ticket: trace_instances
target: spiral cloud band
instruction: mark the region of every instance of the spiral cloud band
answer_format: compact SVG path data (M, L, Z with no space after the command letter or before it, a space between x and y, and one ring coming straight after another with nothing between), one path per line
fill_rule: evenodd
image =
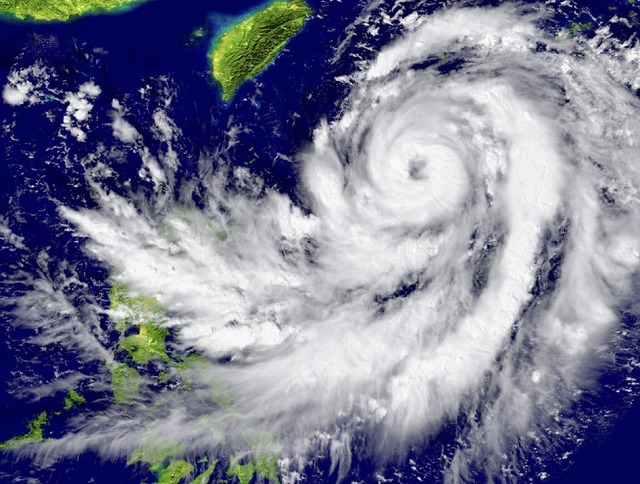
M224 190L223 173L207 178L210 205L203 211L174 206L161 221L94 183L100 210L60 211L88 239L87 250L117 270L117 278L142 293L156 295L167 311L167 324L177 329L180 343L219 361L201 377L225 387L231 396L232 408L205 417L233 442L254 429L278 436L281 469L286 479L299 479L313 456L324 453L332 459L332 480L344 479L357 452L383 465L426 443L445 423L466 414L458 442L441 469L447 481L458 482L479 469L486 476L514 480L528 463L521 449L551 451L581 425L564 421L563 413L592 388L599 372L607 369L616 348L621 309L636 287L640 252L639 169L640 103L630 90L638 66L629 62L624 69L599 53L606 31L594 41L556 40L538 26L545 13L526 14L514 8L454 9L415 19L403 37L382 50L368 66L351 77L353 88L338 119L318 126L312 144L297 157L304 209L273 189L263 197ZM202 416L179 400L172 400L171 432L207 445ZM118 441L145 430L104 421L102 434L70 436L63 445L109 437L115 453ZM235 169L237 183L260 185L246 171ZM461 62L456 70L440 69L439 56ZM172 179L176 164L166 164L158 186Z

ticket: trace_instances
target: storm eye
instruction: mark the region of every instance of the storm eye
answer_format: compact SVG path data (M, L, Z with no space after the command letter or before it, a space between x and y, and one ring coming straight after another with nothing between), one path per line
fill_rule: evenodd
M409 161L408 170L409 177L413 180L424 180L427 176L425 169L427 165L427 160L420 158L416 158Z

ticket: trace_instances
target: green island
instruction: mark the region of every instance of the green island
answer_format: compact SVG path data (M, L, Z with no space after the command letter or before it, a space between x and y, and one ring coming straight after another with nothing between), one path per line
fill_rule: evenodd
M289 1L276 1L232 27L222 34L214 44L210 54L213 76L222 88L222 98L225 102L230 100L238 87L244 82L254 77L264 70L276 57L290 39L303 28L306 17L312 13L312 9L302 0L293 0Z
M124 353L136 364L143 365L147 364L152 360L158 360L167 363L171 361L168 355L165 341L170 332L157 323L164 315L162 308L155 298L147 296L134 296L126 285L114 282L109 293L110 311L117 330L120 334L117 350ZM138 370L125 362L119 361L106 362L107 368L111 374L111 382L115 403L120 405L131 403L138 395L143 380ZM166 374L158 378L165 383L169 380L170 375Z
M114 283L109 293L111 318L118 332L117 350L114 358L103 361L111 376L111 388L115 405L128 405L142 397L141 388L150 384L170 384L169 388L187 392L192 391L190 378L196 375L199 391L208 386L210 393L196 397L205 405L223 412L232 411L233 400L222 384L204 375L202 371L211 367L211 360L197 353L182 355L169 354L166 341L170 331L160 325L165 314L155 298L136 294L124 284ZM254 431L243 434L246 450L229 455L227 463L221 468L222 463L205 455L189 452L188 443L166 437L158 433L150 433L130 455L126 465L141 465L154 475L153 484L205 484L211 482L247 484L253 481L279 483L278 457L282 450L276 434ZM24 445L50 441L45 435L45 428L51 422L48 413L43 411L27 424L27 432L0 443L0 451L11 451ZM53 412L52 419L58 419L87 403L87 399L75 389L71 388L64 393L58 404L60 411ZM203 417L200 428L209 428L212 437L222 449L225 445L225 435L207 419Z
M240 464L240 457L234 456L231 460L232 463L227 470L227 476L236 478L240 484L249 484L252 480L255 473L261 480L268 480L269 482L279 484L277 458L273 456L269 457L251 458L245 464Z
M161 470L158 476L157 484L178 484L183 479L187 477L194 470L194 466L186 460L180 459L170 462L167 467L166 467Z
M208 34L208 28L201 26L196 28L192 31L187 39L186 44L189 46L194 46L200 44L205 38Z
M249 445L251 449L249 454L236 454L230 458L230 465L227 471L227 476L236 478L240 484L248 484L252 481L254 474L262 481L267 480L271 483L275 483L279 484L278 455L280 451L280 446L277 436L272 434L257 432L252 432L244 435L244 439Z
M593 22L589 21L584 23L572 22L569 27L558 34L555 38L556 41L564 40L573 38L579 33L591 29L593 26Z
M85 15L92 14L108 13L132 7L140 3L145 0L52 0L48 1L44 0L0 0L0 17L5 16L9 16L21 20L26 20L47 22L58 21L68 21Z
M119 334L116 360L105 363L112 376L111 385L116 404L129 404L139 396L141 386L146 383L138 369L153 362L161 367L155 376L148 375L159 384L180 382L181 391L192 391L191 375L199 374L199 384L206 384L211 392L210 397L200 399L206 405L212 404L223 411L231 411L233 403L232 398L223 385L202 375L202 371L210 367L212 361L200 354L177 355L168 353L166 340L170 332L160 324L165 317L164 311L157 299L146 295L137 295L125 284L113 282L109 294L111 318ZM210 481L219 462L215 460L210 463L206 456L199 458L196 465L185 458L187 447L184 442L169 442L158 436L148 440L130 454L127 465L144 464L155 476L154 484L206 483ZM231 483L248 484L254 479L279 484L278 456L280 452L280 445L275 435L257 432L251 432L243 436L250 450L230 456L228 468L224 472ZM212 434L220 444L224 445L224 435L212 426Z
M151 322L146 322L139 325L135 328L136 333L122 338L118 347L119 350L126 351L131 357L134 362L140 364L146 364L153 359L157 359L161 361L170 362L169 358L166 352L166 346L165 341L170 332L166 328L160 327Z
M215 459L204 471L193 479L192 484L208 484L210 481L214 471L217 464L217 462ZM202 458L205 459L207 458Z
M76 391L74 389L70 389L67 394L64 400L64 410L70 410L75 407L86 403L85 397L81 395Z
M218 463L215 459L206 469L191 480L186 479L193 474L196 467L185 459L177 457L184 455L187 446L183 443L170 444L157 441L155 442L144 444L133 452L128 460L127 465L132 465L138 463L145 463L149 465L149 470L155 474L157 478L154 484L177 484L182 481L197 484L205 484L209 482ZM197 464L205 464L209 462L208 457L204 456L197 460Z
M186 447L185 443L168 443L164 442L160 439L148 442L143 444L132 453L126 465L130 465L141 462L149 464L149 467L152 472L157 472L167 465L170 458L185 453Z
M111 320L114 322L119 335L115 360L105 363L111 375L111 385L116 404L128 404L137 398L144 380L139 370L141 366L145 366L152 362L163 364L154 379L160 384L167 384L173 381L179 381L182 389L187 391L191 390L191 383L188 377L192 371L209 366L211 362L205 357L195 353L182 357L169 354L166 341L170 334L169 330L160 324L165 317L164 310L156 298L145 295L134 295L129 287L119 282L113 282L109 295Z
M43 428L49 424L50 420L47 412L43 411L36 417L28 423L28 427L29 431L25 434L14 437L0 444L0 450L11 449L17 449L23 445L32 443L45 442L50 439L43 438ZM65 396L63 404L63 409L53 412L53 417L57 417L77 407L86 403L86 398L73 389L69 389Z
M138 395L140 387L142 383L142 378L136 369L128 366L127 364L118 362L107 363L107 368L111 374L111 385L114 397L115 403L119 405L123 405L131 403Z
M40 413L37 417L28 423L28 427L29 431L25 434L13 438L1 444L0 445L0 450L9 449L14 449L23 445L31 443L42 442L45 440L43 436L43 428L48 422L48 416L46 411Z
M131 454L130 458L127 463L128 466L137 463L145 463L149 465L149 470L157 476L156 484L177 484L192 473L195 468L192 464L183 459L172 459L172 458L185 452L186 446L184 443L169 444L163 444L159 442L144 444Z
M164 316L164 311L156 298L148 296L132 296L128 287L125 284L114 282L109 293L110 309L113 314L112 319L115 321L117 330L121 333L128 327L151 322L156 321Z

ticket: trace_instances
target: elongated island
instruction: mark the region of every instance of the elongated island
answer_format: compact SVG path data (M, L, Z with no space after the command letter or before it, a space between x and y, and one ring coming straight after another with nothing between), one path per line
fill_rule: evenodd
M213 76L222 88L222 98L225 102L230 100L238 87L244 82L254 77L264 70L275 58L284 47L291 37L300 31L304 25L306 17L312 13L312 9L302 0L293 0L289 1L276 1L232 27L219 37L212 47L210 55Z
M86 15L113 12L142 3L147 0L32 0L0 0L0 16L11 17L21 20L41 21L44 22L67 21Z

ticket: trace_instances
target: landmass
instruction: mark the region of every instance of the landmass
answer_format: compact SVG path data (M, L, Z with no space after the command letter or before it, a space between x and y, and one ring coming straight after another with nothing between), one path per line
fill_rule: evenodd
M157 484L178 484L183 479L190 475L194 468L192 464L185 460L179 459L180 460L173 461L165 468L164 468L159 472Z
M230 458L230 465L227 471L227 476L236 478L240 484L248 484L252 481L254 474L258 477L258 481L263 481L267 480L271 483L275 484L279 484L278 456L280 452L280 445L276 435L265 433L254 432L243 435L252 450L247 454L236 454Z
M157 321L164 316L164 312L160 304L156 298L148 296L132 296L128 287L122 283L114 282L109 293L110 307L112 318L115 321L117 330L122 333L129 327Z
M68 21L89 14L94 14L114 12L126 8L130 8L146 0L28 0L0 0L0 17L5 16L10 16L22 20L28 20L48 22L57 21Z
M578 33L591 29L593 26L593 22L589 21L584 23L572 22L569 27L565 29L557 35L556 34L555 40L557 41L574 38Z
M209 466L191 480L186 479L196 471L196 466L183 458L186 448L184 443L169 444L167 443L163 444L156 440L143 445L131 454L130 458L126 465L132 465L138 463L145 463L149 465L149 470L155 474L157 478L154 484L177 484L180 482L186 482L196 484L205 484L209 482L212 476L218 461L214 459ZM196 460L196 464L206 464L210 461L206 455Z
M129 404L138 396L139 390L142 383L142 378L136 369L128 366L127 364L118 362L107 363L107 368L111 374L111 385L115 402L117 405Z
M210 360L197 352L184 355L176 354L174 349L168 347L167 337L172 333L162 325L166 314L156 298L137 294L127 285L114 282L109 293L109 313L117 331L116 353L104 362L111 376L111 388L115 405L128 405L150 393L140 391L148 385L166 385L166 389L187 392L192 392L191 376L195 377L199 394L197 398L204 405L222 412L233 412L232 397L207 369L213 368ZM153 484L207 484L215 477L216 482L246 484L258 482L280 483L279 477L278 458L281 454L281 447L277 435L258 431L249 431L243 434L244 450L240 452L225 453L225 435L207 419L203 417L200 427L211 429L211 438L218 443L221 453L219 461L202 454L194 453L187 442L169 439L158 433L150 433L129 456L127 465L141 465L154 475ZM11 451L26 445L50 441L45 432L50 423L49 413L41 412L27 424L27 432L0 443L0 451ZM72 387L64 393L57 404L59 411L52 412L51 419L60 419L87 403L87 399ZM202 390L209 386L209 393Z
M64 400L64 410L69 410L75 407L86 403L85 397L81 395L76 391L74 389L70 389L67 394Z
M0 450L9 449L13 449L29 443L41 442L44 441L43 432L43 428L48 422L48 416L46 411L41 413L34 419L28 423L28 428L29 430L25 435L17 436L1 444L0 445Z
M206 484L210 481L214 471L217 464L217 460L214 460L203 472L194 478L193 484ZM208 459L206 457L200 460L207 463Z
M258 476L260 481L268 480L270 483L279 484L277 459L273 457L250 458L245 464L239 464L240 459L236 456L231 458L231 463L227 471L227 476L236 478L240 484L248 484L252 481L254 474Z
M158 326L152 322L146 322L139 325L135 328L136 333L123 337L117 349L126 351L131 357L134 362L140 364L145 364L153 359L157 359L161 361L169 362L170 360L168 356L165 341L170 332L166 329Z
M205 39L208 34L208 28L201 26L194 29L190 34L187 40L186 44L189 46L194 46L199 44Z
M213 76L222 88L222 98L225 102L230 100L238 87L244 82L254 77L264 70L275 58L284 47L291 37L300 31L304 25L306 17L312 13L312 9L302 0L292 0L288 2L282 1L276 1L227 30L215 43L210 54Z

